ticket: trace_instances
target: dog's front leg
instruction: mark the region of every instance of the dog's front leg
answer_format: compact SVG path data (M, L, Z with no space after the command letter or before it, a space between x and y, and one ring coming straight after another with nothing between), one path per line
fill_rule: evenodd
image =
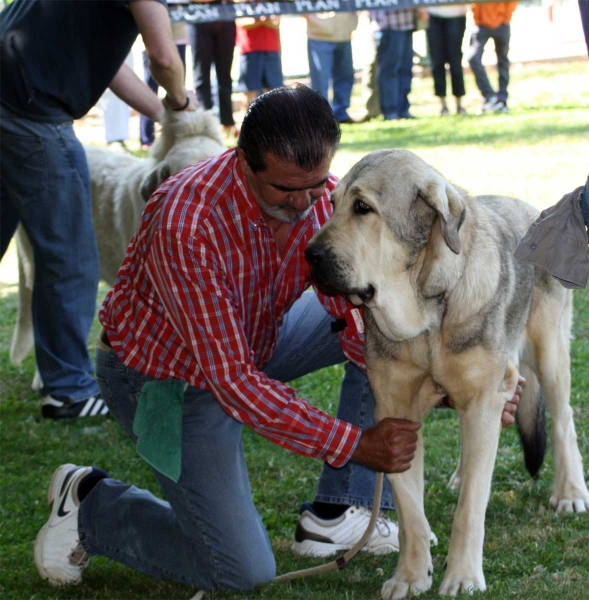
M424 452L423 437L421 429L418 433L418 441L416 453L409 470L403 473L387 474L393 490L398 520L400 550L397 568L393 577L384 583L381 593L382 599L387 600L422 594L432 587L433 567L430 549L430 541L431 531L424 511L423 496L424 492L423 477Z
M424 512L424 448L422 431L419 430L416 452L409 471L387 475L393 490L398 520L400 549L398 564L394 576L383 585L381 595L384 600L390 600L420 594L429 590L432 584L433 568L430 549L430 528ZM406 418L420 422L427 409L419 400L423 396L419 393L421 382L413 376L415 371L406 365L392 367L389 361L378 365L373 362L368 374L376 402L375 419L379 421L386 417L397 418Z
M490 493L492 475L496 456L500 431L500 419L503 406L501 399L481 398L470 403L464 411L459 411L462 449L460 467L462 479L458 504L455 515L447 561L447 570L440 589L440 594L454 596L460 592L472 593L476 591L486 591L486 585L482 566L483 560L484 524L486 509Z

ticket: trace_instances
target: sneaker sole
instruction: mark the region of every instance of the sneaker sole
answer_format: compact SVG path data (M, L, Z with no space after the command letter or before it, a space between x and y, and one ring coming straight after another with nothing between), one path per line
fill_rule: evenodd
M349 546L341 545L329 543L325 543L311 540L305 540L301 542L293 542L292 547L292 551L297 554L302 556L319 557L324 557L333 555L341 551L346 551L351 547Z
M302 542L293 542L291 549L295 553L302 556L317 557L325 557L330 556L339 552L345 552L352 547L348 545L343 545L320 542L312 540L305 540ZM378 546L376 549L364 546L361 551L376 555L384 555L400 551L393 544Z
M81 581L66 581L52 580L49 574L43 564L43 558L42 551L45 539L54 515L55 506L53 504L54 497L59 491L67 474L71 469L77 466L73 464L63 464L53 474L47 492L47 503L50 507L51 511L49 518L36 537L34 547L34 558L36 567L40 577L48 582L51 587L59 587L62 585L76 585Z

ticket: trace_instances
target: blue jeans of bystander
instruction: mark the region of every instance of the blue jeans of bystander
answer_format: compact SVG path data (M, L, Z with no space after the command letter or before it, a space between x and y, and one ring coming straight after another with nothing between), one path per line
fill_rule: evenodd
M354 80L354 72L351 41L336 42L308 39L307 48L311 82L311 87L322 94L329 101L329 85L332 81L333 95L331 103L335 116L340 121L344 121L350 118L347 112L349 107Z
M113 479L105 479L99 482L81 505L79 525L82 544L89 553L108 556L142 572L164 579L171 579L205 589L227 588L243 590L271 580L275 573L275 562L267 534L253 501L241 438L243 425L227 415L209 391L188 387L184 397L182 443L182 473L177 484L154 470L167 502L160 500L149 492ZM314 293L304 293L294 305L282 324L276 352L264 371L277 380L288 381L319 369L345 362L337 334L331 332L332 319L324 310ZM141 388L149 378L123 365L113 351L99 345L97 352L97 375L103 396L113 415L133 441L132 425ZM374 472L353 462L340 469L324 468L320 480L318 499L327 502L371 506L374 487ZM364 428L373 424L373 402L366 376L355 367L348 364L342 387L338 415ZM387 482L382 505L386 510L393 507L392 494Z
M394 119L408 116L410 104L408 97L411 90L412 78L413 52L412 31L383 30L374 32L377 45L378 73L378 85L380 94L381 110L385 119Z

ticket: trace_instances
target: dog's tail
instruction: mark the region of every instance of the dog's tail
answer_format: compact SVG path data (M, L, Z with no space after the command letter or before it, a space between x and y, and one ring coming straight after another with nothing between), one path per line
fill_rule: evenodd
M526 469L532 477L536 478L544 460L546 445L545 403L538 380L534 372L526 365L521 364L520 373L526 380L516 414L516 422L523 450Z

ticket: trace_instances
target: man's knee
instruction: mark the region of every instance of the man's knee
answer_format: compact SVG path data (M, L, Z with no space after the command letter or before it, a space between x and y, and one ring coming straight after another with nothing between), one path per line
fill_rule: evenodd
M241 557L234 557L236 561L234 570L228 574L228 580L222 583L223 587L228 587L232 589L243 591L249 590L257 586L271 582L274 578L276 574L276 565L273 553L270 548L262 551L254 550L250 548L249 551L243 553Z

